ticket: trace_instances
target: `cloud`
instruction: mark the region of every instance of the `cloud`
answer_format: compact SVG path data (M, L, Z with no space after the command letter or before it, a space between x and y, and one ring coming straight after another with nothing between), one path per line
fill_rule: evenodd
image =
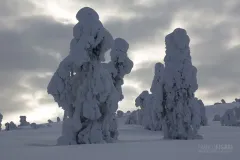
M33 0L0 0L0 6L0 77L1 75L0 84L1 89L0 98L1 104L0 109L5 115L18 114L26 112L37 112L36 108L42 107L49 108L58 107L53 102L52 98L46 93L46 87L51 77L51 73L55 71L61 59L67 55L69 51L69 44L72 37L72 29L75 17L75 12L80 8L86 5L92 7L98 11L102 21L108 30L112 33L114 37L121 37L126 39L130 43L129 55L135 63L134 71L125 77L125 84L123 88L125 98L120 104L120 108L125 111L135 109L134 100L142 90L149 90L153 77L155 62L163 62L164 52L164 36L177 27L185 27L191 39L191 52L193 63L198 69L198 77L199 89L196 95L206 102L211 103L218 101L223 98L230 102L240 94L238 82L240 78L239 63L240 56L238 52L240 47L240 29L235 26L240 26L240 20L238 19L240 2L237 0L204 0L200 1L176 0L152 0L147 3L143 1L136 1L122 0L118 1L108 0L101 1L95 0L74 0L70 2L66 0L45 0L41 1Z

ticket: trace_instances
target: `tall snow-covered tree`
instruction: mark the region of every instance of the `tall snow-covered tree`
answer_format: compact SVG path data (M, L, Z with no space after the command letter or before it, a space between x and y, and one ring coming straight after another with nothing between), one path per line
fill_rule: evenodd
M122 91L122 85L124 84L124 80L123 79L125 75L130 73L133 67L133 63L129 58L127 54L127 53L129 46L129 45L124 39L120 38L116 38L114 41L114 44L112 48L111 49L110 55L111 57L111 61L103 66L108 70L111 75L113 82L114 85L119 93L120 97L120 98L117 102L117 104L111 104L118 106L118 102L122 100L124 97ZM113 129L115 128L117 130L113 131L114 130L111 131L112 139L116 141L117 137L116 135L118 135L117 126L113 126L116 125L117 125L117 120L115 116L112 116L112 119L110 124L110 128Z
M31 124L28 122L27 121L27 117L25 116L20 116L20 125L18 126L27 126Z
M163 79L164 73L164 65L161 63L159 62L155 64L155 67L154 76L150 90L153 96L154 104L156 106L152 106L151 108L153 113L153 117L155 125L153 126L155 126L154 130L160 130L162 129L161 114L163 107L162 108L163 100L163 89L164 77Z
M111 142L112 138L110 134L110 122L118 106L117 104L120 98L119 93L113 83L112 77L106 69L104 69L103 64L105 52L110 49L113 43L113 39L111 35L104 27L100 21L97 12L88 7L80 9L76 15L78 22L73 29L73 38L70 44L70 53L59 65L57 70L54 74L48 86L48 93L52 95L59 106L64 109L66 119L63 122L62 131L62 135L58 140L59 145L83 144Z
M194 98L194 92L198 89L197 78L196 79L197 70L192 64L191 60L190 51L189 45L190 41L189 37L184 29L178 28L173 31L165 37L166 49L166 55L164 59L165 64L164 75L164 101L162 114L164 119L163 123L164 137L168 139L191 139L200 138L197 133L200 126L200 111L196 101Z
M2 123L3 116L0 112L0 131L3 129L1 128L2 126L1 122Z

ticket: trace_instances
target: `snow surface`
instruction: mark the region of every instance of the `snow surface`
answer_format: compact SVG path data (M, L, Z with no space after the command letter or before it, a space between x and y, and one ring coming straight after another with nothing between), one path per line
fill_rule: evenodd
M61 123L53 123L51 127L35 129L26 129L4 132L6 131L0 132L0 160L65 160L72 159L95 160L95 159L102 160L156 160L201 160L205 159L214 160L238 160L240 155L240 127L235 127L221 126L219 122L209 121L209 126L202 126L199 132L205 138L202 140L163 140L163 136L162 132L145 130L142 126L134 125L123 125L127 117L123 117L119 119L119 140L117 143L105 144L92 144L63 146L56 146L56 140L61 134ZM213 110L207 107L206 111L208 115ZM218 147L227 147L221 149Z

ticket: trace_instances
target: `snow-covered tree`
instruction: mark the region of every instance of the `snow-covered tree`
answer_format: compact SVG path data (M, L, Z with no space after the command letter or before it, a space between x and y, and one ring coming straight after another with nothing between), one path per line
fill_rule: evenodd
M130 115L128 116L126 122L125 120L125 124L129 124L142 125L142 117L143 119L142 110L141 109L137 109L139 110L132 111Z
M206 114L206 109L203 102L201 101L203 100L198 99L200 100L197 99L200 109L201 117L201 124L202 126L206 126L208 124L208 120Z
M226 102L223 98L221 101L224 105Z
M26 116L20 116L20 125L18 126L27 126L31 124L28 122L27 123Z
M237 125L237 119L236 114L234 109L227 109L225 113L223 115L220 120L221 124L221 125L226 126L233 126Z
M58 144L63 145L112 142L112 138L110 134L110 123L118 107L118 102L120 98L119 92L117 91L110 74L103 66L105 52L110 49L113 43L113 39L111 35L103 26L99 19L97 12L90 8L87 7L80 9L76 15L78 22L73 29L73 38L70 44L70 54L61 62L53 76L48 86L48 93L52 95L59 106L64 109L66 119L63 122L62 131L62 135L58 140Z
M124 84L124 80L123 79L125 75L130 73L133 67L133 63L129 58L127 54L127 53L129 46L129 45L124 39L120 38L116 38L114 41L114 44L112 48L111 47L110 57L111 55L111 60L110 62L106 64L105 62L104 66L106 70L107 69L111 75L113 82L114 85L118 92L119 92L120 98L116 103L117 104L112 103L113 107L115 108L117 108L113 106L118 106L118 102L122 100L124 97L122 91L122 85ZM114 128L117 129L117 128L115 121L117 121L118 120L114 117L116 116L112 116L112 119L110 124L110 128ZM117 136L113 136L115 137L110 137L114 140L118 139L117 138ZM116 129L116 135L118 135L118 131ZM111 131L112 134L115 131Z
M221 116L218 114L216 114L213 119L213 121L220 121L221 120Z
M49 119L48 121L49 125L51 123L53 123L53 121Z
M197 69L192 65L189 45L190 41L186 31L180 28L176 28L173 32L169 34L165 37L166 49L166 55L164 59L165 64L164 75L164 99L162 115L163 115L163 122L164 138L175 139L191 139L200 138L197 132L200 126L201 119L200 116L200 109L194 97L194 93L198 88L196 73L197 75Z
M57 117L57 122L60 122L61 121L60 117Z
M17 127L15 123L11 121L10 123L5 123L5 129L6 131L15 130L17 129Z
M1 122L2 123L3 116L0 112L0 131L3 129L1 128L2 126Z
M32 129L37 129L38 127L39 126L35 123L31 123L30 125Z
M123 117L124 113L123 111L119 110L117 112L117 116L119 117Z
M142 120L141 124L145 127L144 128L151 130L160 130L161 128L161 124L158 118L158 113L156 108L156 101L154 96L147 91L143 91L136 99L135 102L135 106L138 107L140 106L142 115Z

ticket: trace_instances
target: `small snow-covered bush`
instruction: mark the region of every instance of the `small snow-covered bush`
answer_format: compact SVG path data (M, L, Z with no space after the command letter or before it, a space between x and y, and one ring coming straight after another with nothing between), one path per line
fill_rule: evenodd
M48 122L49 124L53 123L53 121L49 119Z
M216 105L222 104L218 102L217 102L213 104Z
M123 117L124 113L123 111L119 110L117 112L117 116L119 117Z
M220 121L221 120L221 116L218 114L216 114L213 119L213 121Z

